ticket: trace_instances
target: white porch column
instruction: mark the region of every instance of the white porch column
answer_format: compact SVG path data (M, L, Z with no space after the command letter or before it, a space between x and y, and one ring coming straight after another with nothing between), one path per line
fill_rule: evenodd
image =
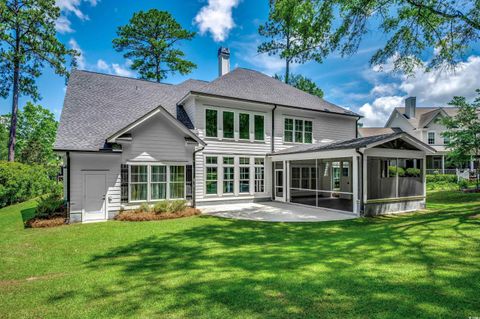
M359 164L358 166L359 160L359 156L353 156L352 159L352 186L353 198L352 196L353 204L353 213L354 213L359 216L360 215L359 194Z
M442 164L441 169L442 167L442 174L445 174L445 155L442 155L441 159L442 158L441 166Z
M470 162L470 170L473 171L474 169L474 162L473 157Z
M364 154L363 159L363 168L362 173L363 185L362 189L363 197L363 201L364 205L366 203L368 198L367 194L368 190L367 183L368 177L367 160L368 156Z
M285 161L284 164L284 171L283 175L284 181L284 197L286 202L289 202L290 200L290 189L289 185L287 185L289 182L289 177L288 175L290 171L290 161Z

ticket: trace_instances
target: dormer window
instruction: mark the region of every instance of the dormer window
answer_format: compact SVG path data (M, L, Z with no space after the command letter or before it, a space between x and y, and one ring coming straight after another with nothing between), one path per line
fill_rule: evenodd
M427 135L427 141L429 145L434 145L435 143L435 132L428 132Z

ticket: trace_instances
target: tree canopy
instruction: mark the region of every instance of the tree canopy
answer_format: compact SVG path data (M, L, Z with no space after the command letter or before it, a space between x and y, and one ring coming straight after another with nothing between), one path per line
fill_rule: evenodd
M288 79L288 83L287 84L291 85L296 88L306 92L310 94L315 95L321 98L323 97L323 90L317 86L317 84L310 79L301 75L302 74L293 74L291 73ZM281 81L285 80L284 79L281 75L275 74L274 77L275 78Z
M289 83L290 67L290 63L304 63L311 60L321 62L324 54L315 44L321 41L317 37L322 34L321 30L314 23L315 19L315 15L313 3L308 1L304 2L297 0L270 0L270 8L268 20L264 24L260 26L258 31L260 35L266 38L265 42L261 43L258 48L258 53L266 53L269 55L278 55L281 59L285 60L285 72L283 78L285 83Z
M0 96L5 98L12 94L12 106L9 137L9 160L14 161L15 153L18 105L19 96L28 96L37 101L40 97L36 84L36 80L42 73L45 66L50 66L58 75L68 76L66 65L68 57L74 57L78 54L75 50L67 49L56 37L55 23L60 15L60 10L55 4L55 0L1 0L0 5Z
M453 117L446 117L442 118L441 122L448 129L442 134L447 140L447 147L450 152L449 155L456 163L464 163L468 162L472 159L476 162L477 188L479 188L478 176L480 173L480 89L477 90L478 96L471 104L463 97L456 96L449 104L458 108L458 113Z
M191 72L197 66L192 62L184 59L185 53L178 48L179 42L183 40L190 40L195 36L195 32L188 31L181 26L168 12L152 9L146 12L141 11L134 14L127 25L119 27L117 31L118 37L113 40L113 46L119 52L125 52L124 57L132 60L131 69L137 71L142 79L150 79L160 82L167 77L168 74L178 72L183 75Z
M48 165L56 162L57 157L53 151L53 146L58 126L58 122L56 121L53 113L39 105L28 102L23 109L18 111L18 123L17 138L16 157L17 161L28 164L39 164ZM0 116L0 160L6 160L7 139L5 135L9 128L9 124L7 120L11 114Z
M282 58L300 56L308 52L307 59L313 58L318 61L335 52L343 56L353 55L357 52L362 41L367 34L375 32L386 38L386 44L375 52L369 61L373 65L380 65L391 59L396 70L410 74L418 67L424 67L422 60L426 53L432 55L426 69L453 66L462 60L467 49L480 38L480 2L476 0L462 0L458 1L444 0L394 0L390 1L376 0L271 0L271 13L267 22L261 31L271 37L276 37L280 41L273 41L263 44L260 51L280 53ZM287 48L289 43L291 48Z

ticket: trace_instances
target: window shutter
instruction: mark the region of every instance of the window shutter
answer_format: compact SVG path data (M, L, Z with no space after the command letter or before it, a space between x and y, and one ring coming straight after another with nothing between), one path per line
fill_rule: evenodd
M191 200L193 198L192 193L193 195L193 166L191 165L186 165L186 198L187 200Z
M121 164L121 203L128 203L128 182L129 184L128 175L128 165L126 164Z

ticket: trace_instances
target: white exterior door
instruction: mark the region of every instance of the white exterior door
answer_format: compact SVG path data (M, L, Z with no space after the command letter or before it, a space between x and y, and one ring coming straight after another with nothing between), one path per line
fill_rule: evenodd
M84 172L84 185L83 208L83 221L94 221L103 220L107 219L106 214L106 179L107 175L106 172Z
M274 196L275 200L280 201L285 201L285 194L284 175L284 170L282 169L276 169L275 172L275 192Z

